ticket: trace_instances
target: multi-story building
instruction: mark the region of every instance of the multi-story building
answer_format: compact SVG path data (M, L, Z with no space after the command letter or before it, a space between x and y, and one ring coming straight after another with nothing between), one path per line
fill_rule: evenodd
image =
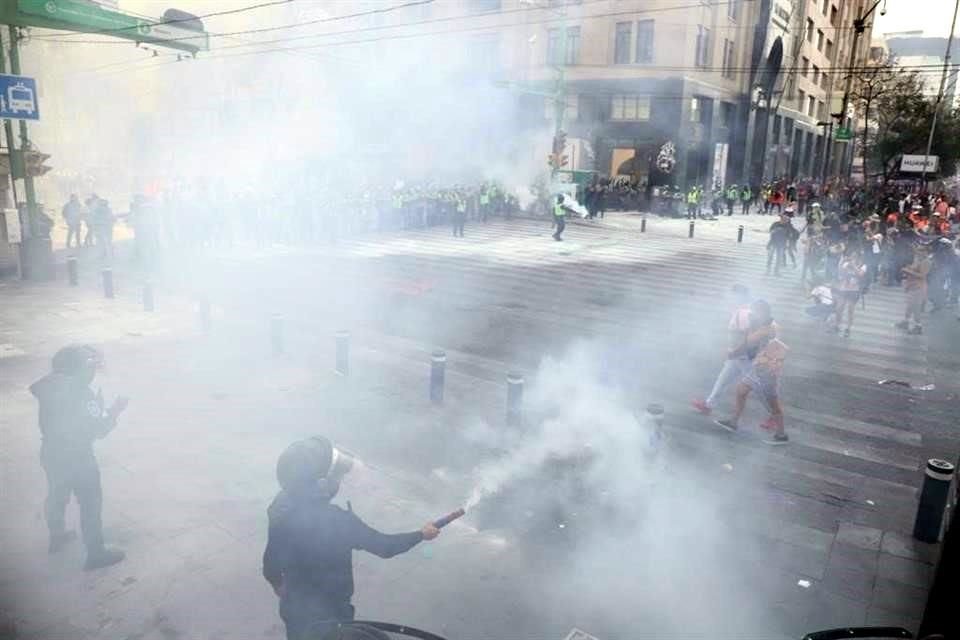
M899 66L916 71L927 96L934 97L938 94L942 77L947 38L937 37L924 37L922 30L913 32L891 33L884 34L884 41L891 55ZM944 90L944 104L951 108L960 107L960 98L957 91L958 70L960 72L960 65L953 64L948 67ZM954 51L960 50L960 39L955 39L953 43Z
M578 154L577 165L605 173L679 184L725 182L739 172L738 162L743 143L738 123L744 120L753 33L757 3L736 1L679 6L672 0L624 0L608 2L566 0L526 4L528 28L512 35L531 47L522 67L509 70L525 82L549 92L562 72L566 104L563 126L572 140L580 140L589 153ZM676 167L670 175L658 175L655 160L660 149L669 141L676 148ZM544 119L555 118L551 97L543 105Z
M857 51L851 59L851 50L854 45L854 21L865 9L861 0L773 0L769 20L771 30L782 33L784 47L783 68L772 95L753 99L754 108L765 105L766 117L756 119L762 129L754 135L764 137L762 127L766 125L766 144L762 146L763 160L751 155L750 174L753 180L781 175L819 177L845 173L850 161L850 142L835 139L837 128L850 126L848 119L841 115L846 79L852 66L862 65L867 57L870 41L869 24L857 40ZM834 140L827 145L828 135Z

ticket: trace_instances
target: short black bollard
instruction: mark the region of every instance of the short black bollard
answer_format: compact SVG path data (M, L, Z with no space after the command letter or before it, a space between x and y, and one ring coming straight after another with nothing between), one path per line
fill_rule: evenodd
M342 330L335 333L336 347L336 357L335 372L343 377L349 375L349 343L350 335L348 331Z
M77 258L73 256L68 257L66 262L68 275L68 281L70 286L78 286L78 265Z
M514 373L507 373L507 406L506 417L508 426L517 426L521 424L522 418L522 402L524 383L524 379L522 375Z
M641 233L645 233L646 229L647 220L645 216L641 218L641 225L640 229Z
M108 268L102 269L102 277L104 294L106 298L114 298L114 285L112 269Z
M951 482L955 469L954 465L944 460L936 459L931 459L927 462L923 485L913 532L913 537L920 541L928 543L935 543L939 541L943 517Z
M202 330L205 334L209 334L211 330L211 304L209 298L206 296L202 296L199 302L199 311Z
M742 243L743 239L744 231L744 227L743 225L739 225L738 229L737 240L738 243Z
M436 350L432 352L431 361L430 390L430 399L433 404L442 404L444 396L445 370L446 356L444 350Z
M155 311L155 306L153 284L149 281L145 281L143 288L143 305L144 311L149 312Z
M272 350L274 355L280 355L284 353L283 330L283 316L279 314L274 314L271 318L271 338Z
M688 238L693 238L694 236L695 221L691 220L689 223L688 236Z

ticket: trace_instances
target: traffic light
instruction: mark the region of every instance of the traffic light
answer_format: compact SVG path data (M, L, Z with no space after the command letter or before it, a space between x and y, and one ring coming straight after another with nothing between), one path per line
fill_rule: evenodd
M44 164L50 158L50 154L46 154L35 151L24 151L25 169L25 175L32 177L38 177L43 175L53 168Z
M558 131L555 135L553 141L553 153L558 157L562 155L566 147L566 138L567 134L563 131Z

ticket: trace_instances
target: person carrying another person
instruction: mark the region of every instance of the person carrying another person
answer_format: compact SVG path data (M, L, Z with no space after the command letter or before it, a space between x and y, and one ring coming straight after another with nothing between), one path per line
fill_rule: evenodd
M770 412L770 416L760 425L763 429L772 431L771 435L763 440L768 445L785 445L790 441L785 431L783 406L780 401L780 380L788 347L777 338L777 326L773 319L769 305L765 300L755 300L751 306L750 319L750 329L746 339L741 347L730 352L730 357L735 357L745 353L751 361L751 367L737 386L735 411L731 418L714 421L719 427L732 432L738 431L739 423L746 406L747 399L751 391L756 391L764 401Z

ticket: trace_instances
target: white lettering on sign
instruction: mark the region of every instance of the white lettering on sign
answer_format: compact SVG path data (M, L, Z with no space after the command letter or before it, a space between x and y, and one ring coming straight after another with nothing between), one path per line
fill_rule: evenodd
M939 162L939 156L907 155L903 155L901 160L900 171L905 172L921 173L925 171L929 173L937 172Z

